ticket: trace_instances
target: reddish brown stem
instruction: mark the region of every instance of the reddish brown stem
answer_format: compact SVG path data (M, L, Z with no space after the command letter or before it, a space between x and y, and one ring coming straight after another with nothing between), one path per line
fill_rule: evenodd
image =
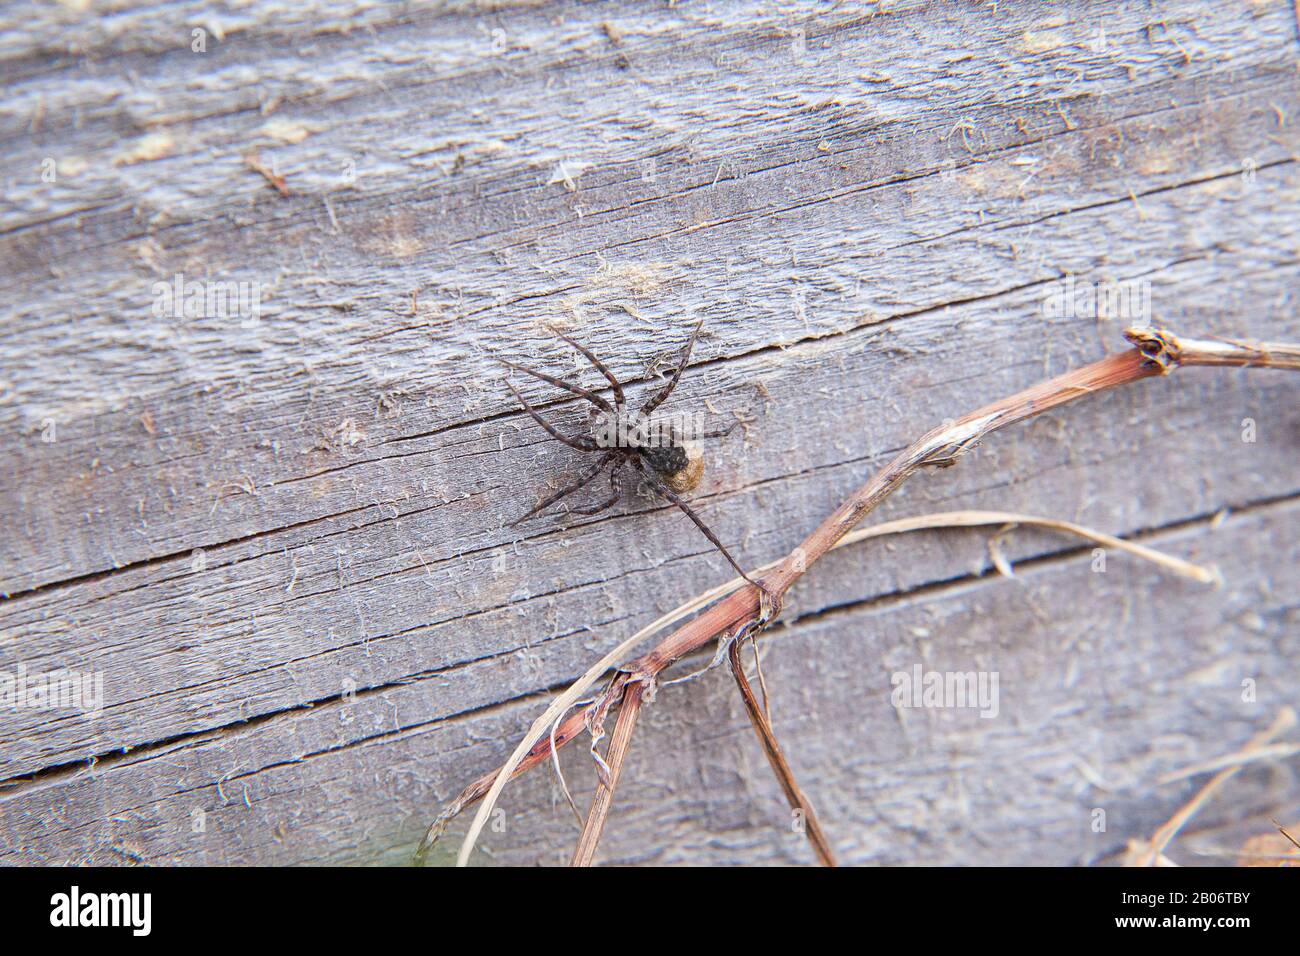
M639 682L625 684L621 705L605 758L606 770L599 778L586 821L571 862L572 867L586 867L591 865L612 803L613 796L630 743L641 706L645 685Z
M458 796L442 810L427 831L412 860L415 865L423 865L432 846L441 836L451 821L467 807L481 799L488 793L499 771L494 770L483 775L464 788ZM554 739L556 749L562 748L584 731L586 711L580 710L571 714L559 724L553 735L545 737L533 746L511 775L513 779L548 759L551 754L551 739Z
M1300 369L1300 345L1183 339L1163 329L1128 329L1124 335L1136 347L1049 379L932 430L902 451L817 526L810 535L777 566L761 578L771 605L762 614L759 589L750 587L731 593L673 632L648 653L628 664L619 675L629 683L651 683L667 666L711 642L761 628L778 615L785 593L804 573L885 498L921 467L950 465L992 431L1032 417L1088 395L1169 372L1182 365L1249 366ZM453 816L489 791L496 779L496 771L471 784L436 818L418 852L424 853ZM550 752L550 740L539 739L512 771L511 778L542 761ZM566 743L582 729L582 714L567 719L555 732L556 746ZM600 706L607 708L623 691L618 680L601 697Z
M761 707L744 672L743 664L740 658L740 641L734 641L729 648L729 662L751 723L763 746L766 757L784 792L792 811L803 814L804 831L821 864L830 867L837 865L830 843L821 827L811 804L799 786L775 736L769 721Z

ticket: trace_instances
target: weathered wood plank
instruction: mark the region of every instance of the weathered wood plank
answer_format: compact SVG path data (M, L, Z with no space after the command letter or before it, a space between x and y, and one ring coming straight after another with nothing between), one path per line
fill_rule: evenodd
M1225 753L1268 723L1279 706L1295 703L1299 505L1293 501L1155 536L1149 542L1173 553L1220 566L1227 583L1220 589L1192 585L1115 554L1097 574L1089 553L1019 567L1016 579L963 578L925 594L854 602L806 616L762 639L777 731L846 862L1063 863L1100 860L1155 828L1197 784L1156 786L1159 775ZM137 855L147 862L396 862L408 854L429 814L464 782L499 761L542 704L533 700L451 721L439 719L435 699L423 685L399 685L60 773L0 794L0 818L9 837L0 859L110 862ZM606 837L604 857L616 862L795 862L810 858L801 838L789 831L788 815L725 674L664 688L643 718ZM576 832L547 770L538 770L508 790L504 832L489 832L486 843L497 862L555 862L569 850ZM928 670L999 671L1000 710L992 720L964 710L894 710L889 675L919 663ZM1281 765L1240 778L1226 802L1209 806L1193 830L1238 813L1260 817L1297 811L1294 769ZM869 546L832 556L831 577L847 585L882 558L883 547ZM590 760L576 751L566 762L572 785L590 786ZM980 534L942 533L968 554L979 549ZM1089 829L1095 807L1109 811L1104 834ZM1257 702L1242 702L1242 679L1257 680ZM708 661L702 657L682 665L686 673Z
M533 472L536 436L512 454L495 454L496 436L467 439L478 455L469 459L499 500L455 522L442 509L404 502L208 552L202 571L186 556L6 602L3 660L106 672L107 710L95 720L36 711L18 714L0 730L6 777L337 696L347 687L370 687L432 675L481 659L495 659L512 677L465 678L438 692L450 714L542 688L581 671L595 632L635 630L638 609L672 606L694 590L681 583L721 577L722 562L681 516L668 512L647 516L635 501L622 514L555 530L546 522L517 548L502 521L524 509L504 487ZM1287 398L1294 389L1281 375L1199 372L1068 410L1050 420L999 438L955 474L929 477L903 494L888 514L970 505L1031 508L1125 533L1296 491L1293 439L1299 412ZM1050 354L1024 364L1018 327L995 333L996 313L965 332L949 332L942 316L929 328L949 341L921 353L937 368L962 366L964 349L992 376L988 382L937 390L905 368L886 370L892 354L838 338L756 363L772 399L745 455L733 445L709 484L708 520L755 565L782 552L890 452L933 423L1039 378ZM964 560L926 550L877 570L871 581L880 593L942 579ZM1242 443L1241 422L1248 416L1262 422L1256 443ZM807 420L809 384L821 400L814 425ZM1143 460L1159 461L1160 472L1144 478ZM811 600L833 600L833 585L826 599L814 582ZM996 354L987 350L993 334L1003 336ZM862 400L884 384L886 396ZM754 513L778 517L756 523Z
M1092 53L1087 12L1044 33L1033 7L998 18L976 12L915 10L832 31L799 63L775 24L734 17L736 90L719 105L714 17L683 39L670 19L658 41L684 78L621 82L618 114L598 113L592 129L544 103L553 94L576 110L619 51L592 58L592 45L610 43L597 24L567 69L586 79L558 85L553 57L490 79L483 109L520 141L487 169L431 181L427 157L442 122L450 125L448 163L482 138L485 119L448 106L459 88L410 65L438 112L413 143L408 106L372 86L359 102L318 94L298 107L297 123L329 128L272 152L302 192L282 201L242 165L266 117L246 110L232 116L180 100L161 128L186 131L194 145L158 160L116 165L111 154L81 157L81 143L96 132L46 109L38 136L19 139L13 166L37 170L43 156L78 155L88 167L53 190L14 191L17 200L52 204L53 228L10 231L4 257L16 264L5 307L20 349L6 359L15 442L26 435L4 511L23 516L5 554L5 589L14 591L339 513L357 505L347 483L297 480L381 457L391 442L510 411L501 389L484 389L484 348L537 349L536 318L572 315L620 373L636 375L648 343L689 313L705 316L716 337L703 356L743 354L1079 272L1098 278L1139 273L1213 249L1211 237L1176 223L1175 245L1142 223L1138 204L1081 247L1055 245L1056 214L1220 175L1226 188L1247 160L1267 169L1295 155L1295 132L1278 118L1299 112L1285 11L1243 21L1242 10L1198 11L1194 28L1140 10L1115 15L1105 53ZM253 330L219 318L177 322L152 316L152 283L179 273L256 278L268 285L265 321ZM200 61L223 69L211 95L228 104L231 84L250 84L247 55L277 56L273 42L241 54L234 42ZM348 188L334 171L379 149L403 151L408 163L383 162ZM67 77L42 77L11 105L10 128L27 127L47 86ZM566 156L598 158L574 191L546 180ZM787 110L773 106L773 78L793 72L792 82L817 85ZM98 216L76 206L98 174L119 197ZM900 59L923 75L873 83L844 73L857 62L865 75ZM154 100L197 68L187 52L155 77ZM1146 233L1158 258L1110 245L1120 231ZM977 109L1005 74L1024 96ZM1148 85L1136 93L1126 65L1140 62ZM1152 40L1145 28L1161 19L1177 37ZM61 426L58 443L39 442L46 420ZM629 175L654 156L654 182ZM522 218L522 237L493 227ZM682 56L705 39L711 56ZM1023 43L1050 50L1025 60ZM238 216L227 211L238 196L249 204ZM644 324L616 309L631 303ZM90 253L99 267L73 270ZM213 540L214 505L224 532ZM465 49L453 30L444 44Z

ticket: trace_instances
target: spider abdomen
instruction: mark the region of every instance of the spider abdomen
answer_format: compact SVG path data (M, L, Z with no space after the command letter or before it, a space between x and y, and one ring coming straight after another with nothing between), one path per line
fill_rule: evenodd
M661 475L665 483L675 492L686 493L694 490L699 484L703 474L704 466L702 448L695 442L641 448L641 453L651 468Z

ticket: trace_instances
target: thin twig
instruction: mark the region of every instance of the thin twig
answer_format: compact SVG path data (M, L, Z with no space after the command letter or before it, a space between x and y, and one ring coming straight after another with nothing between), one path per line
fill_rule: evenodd
M1275 819L1270 820L1281 834L1292 844L1298 849L1300 849L1300 843ZM1288 855L1287 859L1293 859L1295 855Z
M1300 753L1300 744L1278 743L1226 755L1177 771L1166 774L1157 779L1157 783L1163 785L1186 779L1206 773L1262 760L1283 759Z
M1183 806L1155 832L1150 841L1132 840L1123 865L1138 867L1150 867L1168 864L1164 851L1181 830L1212 794L1239 772L1248 761L1269 756L1268 745L1276 737L1297 725L1297 714L1291 707L1282 707L1268 728L1252 737L1236 755L1243 758L1214 776Z
M613 795L628 751L646 687L645 683L635 682L624 685L622 702L605 758L607 769L598 781L586 821L571 862L573 867L587 867L591 864L612 803Z
M1151 562L1171 572L1203 584L1218 583L1220 574L1212 568L1206 568L1148 547L1071 522L1011 512L961 510L900 519L856 531L847 536L834 547L839 547L876 537L927 529L1000 525L1027 525L1074 535Z
M762 578L770 596L777 599L770 616L779 615L781 598L814 562L838 544L862 518L924 465L950 464L994 430L1038 415L1089 394L1171 372L1182 365L1237 366L1300 368L1300 346L1185 340L1166 330L1126 329L1125 336L1136 347L1049 379L928 432L893 459L816 527L806 540ZM735 589L730 582L694 599L615 647L550 704L499 770L474 782L434 820L416 853L419 861L453 817L477 797L487 795L476 812L458 854L457 865L464 866L504 786L517 773L534 765L549 752L549 741L537 746L556 718L628 650L669 622ZM739 633L761 619L758 588L748 587L721 600L665 638L656 648L626 668L640 679L653 680L663 668L722 635ZM556 736L561 745L575 736L582 722L565 721Z
M1131 328L1125 331L1125 338L1147 356L1167 370L1178 365L1244 367L1266 367L1295 370L1300 369L1300 345L1288 343L1262 343L1231 339L1199 340L1176 336L1165 330Z
M284 177L276 172L261 161L259 153L255 150L245 155L244 162L249 168L263 176L267 181L281 196L286 197L291 196L291 191L287 185Z
M819 860L824 866L833 867L837 865L830 843L822 829L810 802L799 786L775 736L769 721L759 704L746 677L740 655L740 641L731 643L729 650L730 665L751 723L762 744L767 759L779 781L792 810L802 814L805 833Z

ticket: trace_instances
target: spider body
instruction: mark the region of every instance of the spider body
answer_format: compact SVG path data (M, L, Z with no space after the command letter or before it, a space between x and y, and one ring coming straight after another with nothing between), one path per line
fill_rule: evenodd
M689 442L642 449L641 453L649 466L659 473L666 484L675 491L681 493L692 491L698 486L704 472L704 460L702 451L696 442Z
M588 401L593 413L590 436L564 436L535 409L509 381L505 382L524 409L550 436L572 448L597 456L596 460L575 479L541 501L513 524L523 523L591 482L603 471L608 471L610 496L591 507L570 509L573 513L592 516L609 508L621 497L617 479L622 471L629 468L640 475L646 485L684 512L743 578L755 584L690 506L680 496L698 487L705 467L702 449L697 439L723 437L735 427L699 433L672 420L657 420L649 417L671 394L684 370L702 323L695 327L668 382L656 392L635 412L628 411L622 383L588 350L556 329L550 330L584 356L612 386L614 405L598 394L573 383L501 359L502 364L560 388Z

